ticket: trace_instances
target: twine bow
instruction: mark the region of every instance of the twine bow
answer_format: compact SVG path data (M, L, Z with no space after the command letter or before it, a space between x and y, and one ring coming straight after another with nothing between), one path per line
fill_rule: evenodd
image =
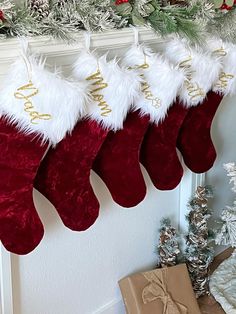
M149 284L144 288L142 293L142 297L144 304L155 301L155 300L160 299L163 303L164 307L163 312L163 314L187 314L188 312L186 307L182 304L176 301L174 301L170 294L167 290L166 281L167 273L167 269L163 269L160 271L155 271L151 272L143 273L143 275L149 282Z

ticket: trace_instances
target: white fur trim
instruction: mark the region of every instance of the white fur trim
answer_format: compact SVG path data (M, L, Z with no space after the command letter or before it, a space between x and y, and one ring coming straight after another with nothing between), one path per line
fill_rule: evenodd
M223 67L219 77L218 78L213 87L213 90L218 93L225 95L232 95L236 94L236 45L229 43L223 42L222 40L218 39L213 39L215 40L210 40L208 41L208 45L209 49L213 54L220 49L222 49L226 52L224 54L219 55L221 59Z
M141 80L134 72L119 67L116 60L113 60L107 63L106 56L103 56L98 59L94 54L84 51L81 54L75 64L73 73L75 77L80 80L85 80L92 75L97 72L98 68L99 68L103 82L107 84L107 87L101 90L97 93L103 97L102 101L104 101L107 107L111 111L105 115L107 116L102 116L102 111L98 101L95 101L91 96L91 100L88 106L88 117L97 121L104 127L115 131L123 127L123 122L135 99L140 94ZM90 80L91 93L99 87L95 85L92 85L96 80Z
M15 96L17 89L29 83L29 74L25 61L20 57L11 67L7 76L2 90L1 89L0 106L1 110L8 121L16 126L21 131L27 134L34 134L42 139L43 142L48 141L54 145L61 141L65 137L66 133L72 131L78 119L84 112L84 107L87 87L84 83L67 81L63 79L56 73L52 73L45 69L45 62L41 60L36 60L32 55L28 60L31 67L31 77L33 85L38 89L38 93L30 98L33 108L26 112L25 110L25 99L17 99ZM37 124L32 124L30 113L33 111L42 114L46 114L51 115L51 119L47 120L38 119L34 120ZM25 95L30 95L31 91L19 91Z
M142 77L143 83L147 83L149 95L146 98L144 92L142 92L135 101L135 107L141 110L141 114L149 114L151 122L157 123L165 118L168 109L175 100L179 89L181 88L185 80L185 75L183 71L172 65L160 55L153 53L152 50L142 45L134 45L126 54L123 60L123 64L127 67L135 69L138 75ZM150 66L144 70L141 66L146 62Z
M212 53L214 53L220 57L220 58L224 56L217 50L220 50L218 49L226 50L226 48L224 42L221 40L223 39L217 38L212 37L207 39L207 47L206 45L207 50L211 52ZM218 54L217 52L218 51Z
M213 55L208 51L206 52L199 48L194 48L189 46L185 40L176 38L166 44L165 50L165 54L168 59L176 65L181 66L187 60L191 60L188 62L186 62L190 67L185 69L188 73L187 78L188 78L182 89L179 92L179 97L187 107L195 106L201 103L205 99L207 92L211 90L220 73L222 65L218 57ZM190 90L191 84L195 90L195 88L199 88L199 92L193 94L198 96L192 97Z

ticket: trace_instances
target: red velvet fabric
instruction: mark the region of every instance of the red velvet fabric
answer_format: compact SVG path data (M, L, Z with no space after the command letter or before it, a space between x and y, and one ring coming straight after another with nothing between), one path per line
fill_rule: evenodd
M181 103L176 102L169 110L167 116L162 123L150 125L143 142L141 150L140 161L146 169L155 187L160 190L170 190L175 188L180 182L183 175L183 169L178 157L176 149L176 145L178 133L181 126L188 111L188 109L184 108Z
M149 124L149 116L145 116L141 117L139 111L135 111L128 114L126 121L125 120L123 129L116 132L110 131L95 160L93 166L93 170L99 175L106 185L110 192L114 201L124 207L133 207L140 203L144 198L146 194L146 187L141 170L139 162L139 155L142 141Z
M84 120L79 122L73 131L71 136L68 136L59 143L55 149L51 148L42 162L35 180L35 188L47 198L55 207L65 225L69 228L76 231L83 231L89 228L97 219L99 212L99 203L94 193L90 183L90 172L94 160L100 148L106 137L108 132L101 127L96 121Z
M25 135L21 132L17 131L14 126L9 126L3 118L0 121L0 171L1 175L0 186L0 239L5 248L12 253L21 254L26 254L32 251L39 243L43 237L44 231L42 224L34 206L32 195L33 189L33 182L41 160L47 148L47 145L41 145L39 141L33 136Z
M183 157L185 163L188 168L192 171L196 173L203 173L209 170L213 165L216 159L217 155L211 137L211 129L212 121L220 104L223 97L218 94L213 92L209 92L207 98L204 103L196 107L192 107L189 111L186 117L182 126L178 137L177 146L181 153Z

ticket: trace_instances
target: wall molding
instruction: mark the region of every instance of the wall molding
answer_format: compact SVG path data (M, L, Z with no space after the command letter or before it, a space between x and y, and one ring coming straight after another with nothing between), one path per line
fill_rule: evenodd
M13 314L13 296L12 281L11 260L11 254L4 249L4 248L0 243L0 294L1 292L0 299L0 313L3 314Z

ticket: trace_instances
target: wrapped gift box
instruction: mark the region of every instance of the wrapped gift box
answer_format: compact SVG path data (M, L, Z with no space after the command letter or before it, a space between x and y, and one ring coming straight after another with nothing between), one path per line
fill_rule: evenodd
M126 308L127 314L201 314L192 287L187 268L185 264L181 264L176 266L167 268L157 269L148 272L138 273L127 277L119 281L120 287Z

